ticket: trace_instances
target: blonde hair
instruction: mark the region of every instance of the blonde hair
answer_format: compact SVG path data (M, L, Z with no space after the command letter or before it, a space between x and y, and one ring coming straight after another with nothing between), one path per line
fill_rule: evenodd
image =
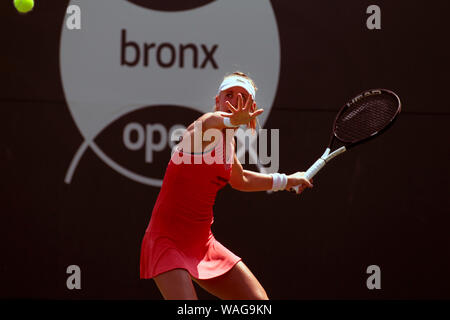
M236 71L232 73L225 76L224 79L225 79L232 76L240 76L249 80L256 92L258 90L253 80L248 75L244 73L239 71Z

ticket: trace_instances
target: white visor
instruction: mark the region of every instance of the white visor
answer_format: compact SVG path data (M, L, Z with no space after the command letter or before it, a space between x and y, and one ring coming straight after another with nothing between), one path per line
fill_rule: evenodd
M225 78L219 87L218 94L220 94L220 92L232 87L236 87L234 86L240 87L244 89L252 96L253 100L255 99L255 93L256 95L255 89L249 79L236 75Z

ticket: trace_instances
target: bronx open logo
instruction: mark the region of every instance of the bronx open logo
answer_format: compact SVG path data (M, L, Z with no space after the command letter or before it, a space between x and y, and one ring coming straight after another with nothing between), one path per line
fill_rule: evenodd
M256 82L259 89L255 102L266 110L259 118L261 125L265 123L275 98L280 68L280 46L275 15L269 0L249 1L230 0L169 2L152 1L151 5L139 0L99 0L95 1L70 1L69 5L76 4L82 9L83 28L75 32L62 28L60 55L60 68L64 93L70 112L84 139L67 168L65 182L69 184L76 173L76 168L85 151L89 148L107 165L117 172L137 182L157 187L161 186L164 173L174 143L171 138L176 129L185 128L202 114L212 110L217 89L224 75L237 70L248 73Z

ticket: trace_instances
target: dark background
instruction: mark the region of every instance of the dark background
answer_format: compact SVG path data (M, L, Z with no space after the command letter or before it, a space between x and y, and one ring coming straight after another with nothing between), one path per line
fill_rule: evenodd
M240 256L260 281L271 299L450 299L449 141L450 107L448 102L449 38L448 15L450 7L447 1L308 1L272 1L278 23L281 45L281 67L278 91L266 128L280 128L280 173L304 170L323 152L335 113L347 99L366 89L384 87L395 91L402 100L403 110L396 124L382 136L336 160L315 178L315 187L298 197L288 193L240 193L227 187L218 194L213 231L219 241ZM63 183L67 168L83 139L71 117L64 98L59 71L59 40L68 1L37 1L33 13L18 15L10 1L1 1L0 22L2 32L0 114L0 218L0 298L88 299L161 299L153 280L139 280L140 244L159 189L136 183L114 172L89 150L84 154L71 185ZM371 3L381 6L382 30L366 29L366 9ZM68 290L66 268L73 264L80 266L82 273L82 290ZM366 268L373 263L381 268L381 290L368 290ZM199 288L199 298L216 299Z

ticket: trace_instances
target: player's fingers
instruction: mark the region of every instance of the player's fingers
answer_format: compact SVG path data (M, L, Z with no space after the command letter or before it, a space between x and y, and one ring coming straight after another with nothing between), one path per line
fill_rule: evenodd
M255 118L264 112L264 110L263 109L259 109L254 112L249 114L250 118L253 119Z
M249 95L244 106L243 110L245 110L250 109L253 103L253 100L251 96Z
M303 183L305 186L306 187L312 188L313 186L313 185L309 180L305 178L306 179L303 179L304 182Z
M238 105L237 110L242 110L243 104L243 98L241 94L239 92L237 100L238 101Z
M225 103L229 109L233 112L237 112L238 110L228 101L225 102Z

